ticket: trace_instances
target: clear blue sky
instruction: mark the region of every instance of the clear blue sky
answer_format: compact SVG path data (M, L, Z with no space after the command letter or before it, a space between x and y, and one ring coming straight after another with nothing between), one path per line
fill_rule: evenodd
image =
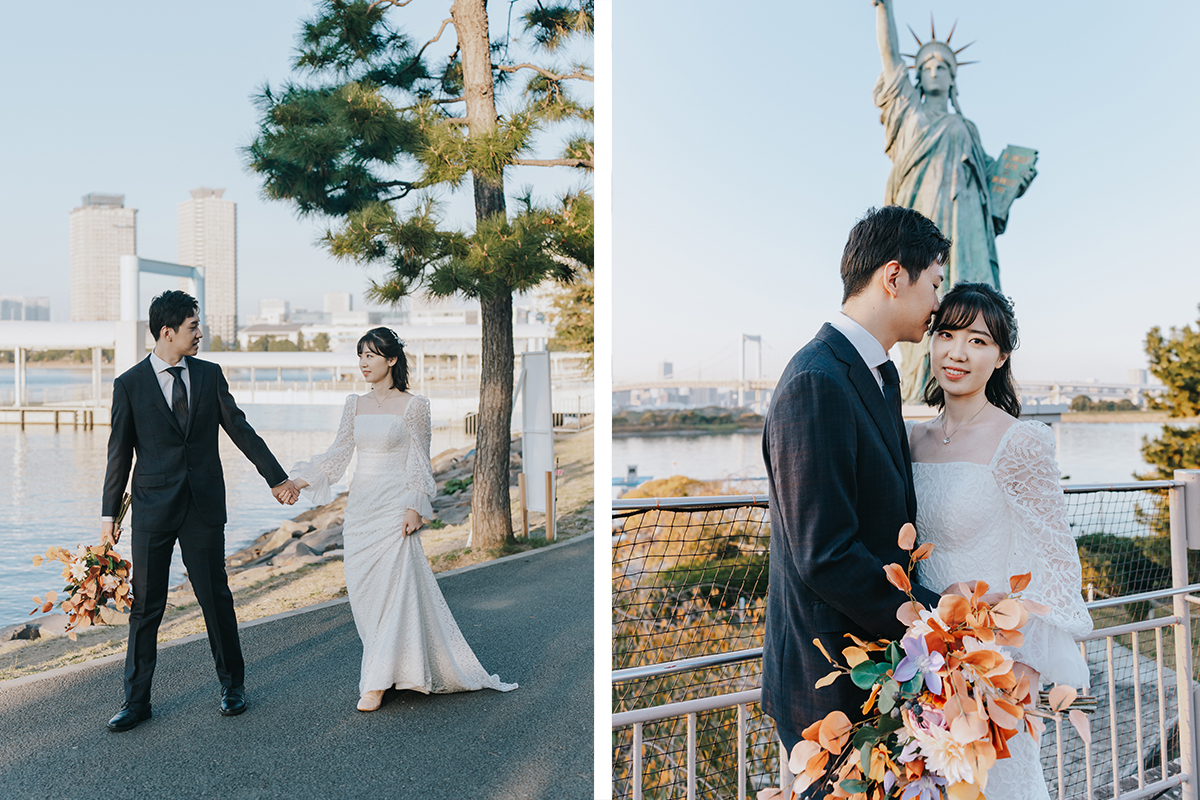
M4 160L0 210L0 294L50 296L53 320L69 320L69 213L89 191L124 193L127 206L138 208L138 251L143 257L174 262L177 257L177 204L190 198L187 191L200 186L221 187L238 206L239 314L255 314L259 298L282 297L296 306L320 309L324 291L362 292L366 273L355 265L335 262L314 244L327 225L322 219L298 220L288 204L261 199L259 179L247 172L239 149L252 141L258 117L250 99L266 81L276 87L287 77L301 20L311 18L317 5L309 0L207 0L201 3L66 0L56 3L4 3L0 11L0 106L5 110L0 139ZM420 43L434 37L451 4L448 0L420 0L388 16ZM526 167L511 170L506 181L511 193L530 183L539 197L549 199L580 182L573 170ZM469 182L461 192L447 196L449 220L458 227L472 227ZM492 38L507 29L509 3L492 3ZM174 279L145 276L142 293L174 287ZM455 36L450 28L427 53L448 54Z
M803 3L663 2L616 5L614 12L613 381L652 378L660 361L673 361L677 376L734 377L741 333L763 335L766 374L774 375L840 305L838 266L848 230L867 207L880 204L890 167L871 90L880 71L872 0ZM963 113L978 125L986 151L995 158L1008 143L1039 149L1038 178L1013 208L1007 232L998 239L1003 290L1014 299L1023 341L1013 361L1018 380L1094 379L1124 381L1127 369L1145 367L1142 343L1149 327L1196 323L1200 291L1197 249L1200 123L1195 84L1200 5L1182 0L1141 3L970 2L894 0L903 52L916 52L907 23L926 41L932 10L942 39L958 19L954 45L977 41L959 58L978 61L958 73Z

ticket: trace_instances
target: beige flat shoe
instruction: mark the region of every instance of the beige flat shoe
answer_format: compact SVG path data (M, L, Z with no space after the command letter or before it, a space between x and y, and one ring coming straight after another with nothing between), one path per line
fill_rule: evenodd
M376 710L381 707L382 699L384 694L383 690L366 691L361 697L357 705L357 710L364 712L368 712Z

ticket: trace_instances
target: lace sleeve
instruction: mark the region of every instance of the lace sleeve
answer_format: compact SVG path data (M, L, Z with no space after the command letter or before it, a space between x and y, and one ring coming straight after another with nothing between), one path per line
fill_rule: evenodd
M437 490L432 471L430 455L431 435L431 419L429 402L426 398L414 395L405 411L410 438L405 475L405 486L408 506L426 518L432 518L433 512L431 501Z
M339 481L346 471L354 452L354 423L358 397L352 394L347 398L334 442L326 452L315 456L309 461L297 462L289 472L289 478L294 479L303 478L308 484L302 491L308 494L314 503L321 505L332 502L331 486Z
M1033 577L1023 596L1050 607L1046 615L1031 615L1023 631L1026 642L1013 653L1013 658L1038 670L1048 682L1069 684L1077 687L1088 686L1088 669L1074 638L1092 632L1092 621L1083 601L1081 569L1076 545L1067 521L1065 500L1059 482L1059 469L1054 457L1054 435L1047 426L1036 422L1019 422L996 460L994 471L997 481L1016 517L1010 566L1015 575L1029 570Z

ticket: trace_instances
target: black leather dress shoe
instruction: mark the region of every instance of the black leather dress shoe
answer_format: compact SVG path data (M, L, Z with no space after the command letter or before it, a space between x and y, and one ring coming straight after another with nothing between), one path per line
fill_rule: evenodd
M246 709L245 690L243 685L236 687L222 687L222 698L220 706L220 713L225 716L234 716L243 713Z
M121 732L129 730L137 726L140 722L152 718L151 703L130 702L126 701L117 713L108 721L107 726L110 731Z

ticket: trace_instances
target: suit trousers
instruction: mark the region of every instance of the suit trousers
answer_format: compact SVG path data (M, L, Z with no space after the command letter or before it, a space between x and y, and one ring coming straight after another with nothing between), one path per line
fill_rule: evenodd
M127 702L149 702L151 685L156 662L157 634L165 609L174 543L178 540L190 583L202 610L219 681L224 687L241 687L244 682L244 665L232 595L228 585L224 557L224 526L204 523L194 501L189 496L189 507L179 528L172 531L144 531L134 527L132 531L132 602L124 684Z

